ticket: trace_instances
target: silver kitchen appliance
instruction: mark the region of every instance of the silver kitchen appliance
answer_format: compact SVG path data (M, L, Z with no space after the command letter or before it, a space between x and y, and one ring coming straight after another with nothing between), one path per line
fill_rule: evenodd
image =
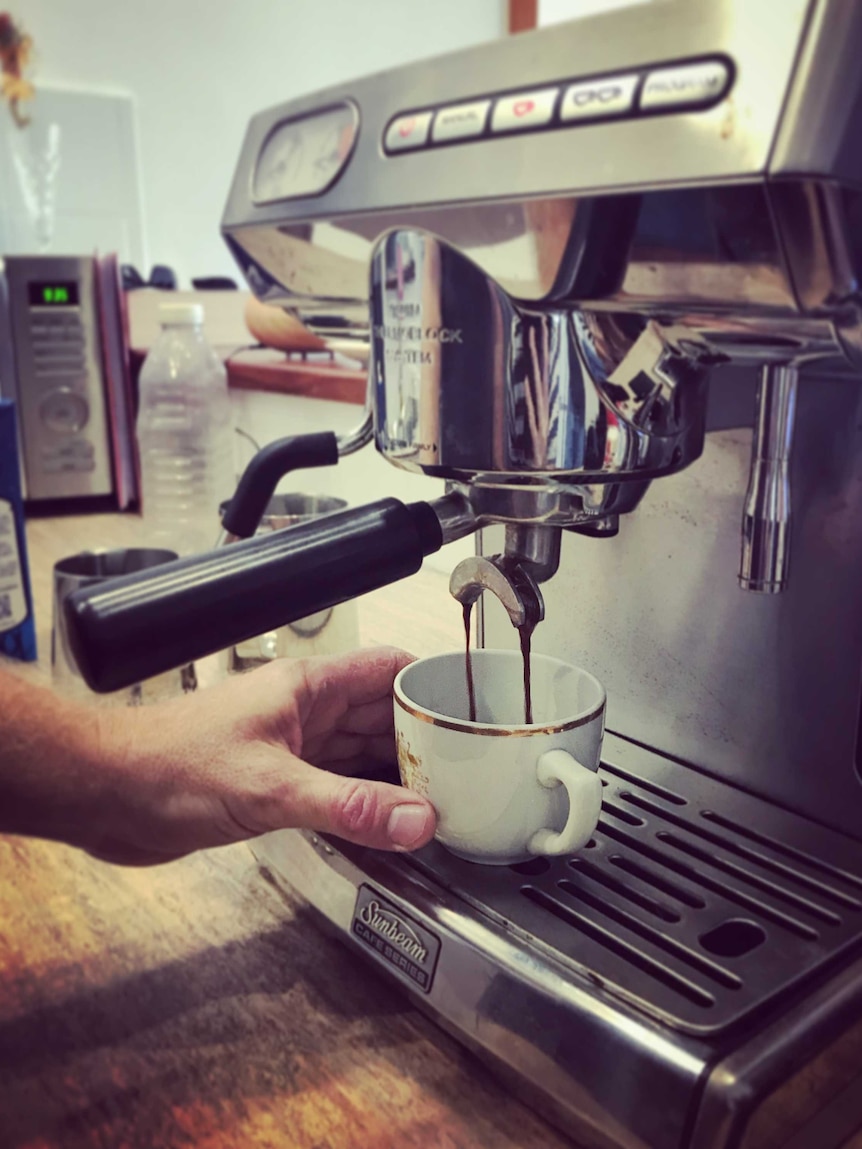
M110 434L97 300L96 263L94 257L32 256L6 256L0 263L0 344L0 394L16 401L24 496L27 501L78 499L91 496L110 496L113 491Z
M354 435L322 443L302 462L328 463L371 440L395 465L441 478L441 498L407 508L393 500L328 521L326 540L302 527L180 563L165 583L127 581L75 605L79 660L103 687L142 670L158 621L171 618L163 658L186 659L400 576L449 539L477 531L477 556L453 572L453 591L466 602L491 589L479 632L485 645L516 645L511 621L545 612L533 648L583 664L608 686L603 815L593 841L576 857L503 868L470 866L433 845L410 857L383 855L308 833L275 834L257 847L261 862L315 906L324 921L585 1146L663 1149L820 1149L841 1145L862 1122L862 598L858 589L862 552L862 70L862 5L846 0L655 0L331 88L261 113L250 124L223 220L224 236L256 294L293 310L317 334L370 360L367 418ZM331 564L307 566L312 595L294 567L337 545L350 554L350 586ZM373 553L376 583L362 559Z

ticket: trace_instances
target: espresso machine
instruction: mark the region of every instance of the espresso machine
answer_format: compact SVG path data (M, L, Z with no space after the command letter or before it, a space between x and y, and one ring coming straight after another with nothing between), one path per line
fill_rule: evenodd
M403 577L449 540L474 533L477 553L452 570L452 595L480 605L479 644L515 647L517 625L543 617L533 648L587 667L608 689L601 824L579 855L506 867L471 866L434 844L410 856L384 855L311 833L281 832L256 844L261 861L315 907L321 919L582 1145L635 1149L823 1149L844 1144L862 1122L862 593L862 69L862 5L849 0L654 0L341 85L262 112L250 122L223 220L224 237L256 295L290 309L319 337L369 363L368 408L354 434L289 440L270 449L224 523L228 536L249 536L278 475L294 466L327 465L370 442L397 467L440 478L440 498L406 506L393 498L82 593L72 607L77 657L92 686L112 689Z

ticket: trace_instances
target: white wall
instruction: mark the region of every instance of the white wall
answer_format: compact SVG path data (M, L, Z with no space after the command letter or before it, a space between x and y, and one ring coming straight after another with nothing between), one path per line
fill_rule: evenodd
M622 8L639 4L651 2L651 0L539 0L537 25L541 27L548 25L606 12L615 8Z
M504 31L504 0L287 0L148 0L135 4L122 0L12 0L11 11L33 38L36 50L34 79L45 83L130 92L136 100L145 231L149 261L173 265L186 285L192 275L237 274L217 231L244 131L251 115L267 106L335 82L493 38Z
M139 266L144 256L143 222L135 133L135 107L131 96L120 93L92 93L70 88L53 89L43 82L27 105L28 125L24 131L15 126L5 107L0 106L0 251L3 255L45 253L65 254L90 253L95 249L117 252L121 261Z
M207 4L183 0L12 0L12 12L32 37L37 48L33 80L37 83L131 93L135 100L147 255L144 275L154 262L173 265L185 287L193 275L238 273L219 235L219 223L247 121L262 108L340 81L500 36L505 30L505 0L208 0ZM442 495L443 483L398 472L369 447L331 469L297 474L281 487L341 495L354 506L392 493L406 501ZM237 425L262 444L283 435L328 429L343 432L356 423L360 411L353 406L292 397L238 392L233 397ZM446 570L474 548L468 539L429 561Z

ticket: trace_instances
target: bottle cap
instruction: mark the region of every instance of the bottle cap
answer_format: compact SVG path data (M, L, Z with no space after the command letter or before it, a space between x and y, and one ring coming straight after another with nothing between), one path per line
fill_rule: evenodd
M201 303L164 303L159 305L159 322L164 325L202 325L204 318L204 309Z

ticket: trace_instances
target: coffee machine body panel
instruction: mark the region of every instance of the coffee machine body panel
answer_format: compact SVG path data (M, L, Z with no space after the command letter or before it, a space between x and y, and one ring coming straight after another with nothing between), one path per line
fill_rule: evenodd
M634 310L684 302L699 310L745 304L750 313L798 312L801 301L814 307L825 279L810 254L819 228L803 218L823 211L810 196L783 187L826 179L852 185L862 179L856 139L861 113L857 69L847 68L835 83L826 57L842 47L862 17L839 0L803 2L659 0L394 70L289 102L256 115L249 127L223 219L223 233L257 295L290 304L321 336L368 340L368 263L378 238L393 227L422 229L457 248L521 301L566 300ZM704 250L705 233L713 242L737 231L734 249ZM307 178L315 169L325 173L316 185ZM762 188L757 195L742 192L740 184ZM527 108L526 122L517 124L517 110ZM639 202L650 193L648 213Z
M858 964L862 932L862 789L857 768L862 688L862 431L862 70L862 5L841 0L652 0L347 83L261 112L250 122L223 219L223 235L254 293L295 313L329 346L370 364L366 418L343 452L371 441L392 464L440 478L440 537L446 542L477 529L477 555L457 565L449 587L460 604L481 602L479 642L516 649L514 626L544 614L533 648L585 667L608 689L602 816L583 852L515 867L474 867L433 844L412 856L383 855L309 833L277 834L254 847L263 861L320 910L358 955L378 965L444 1024L539 1096L539 1104L582 1143L658 1149L725 1149L784 1144L841 1146L860 1123ZM370 898L428 941L440 973L416 981L360 928Z
M713 374L704 453L692 467L654 483L614 537L599 540L564 531L559 571L543 587L547 621L536 629L533 649L585 666L608 687L608 730L773 800L858 838L862 837L862 785L857 767L862 668L862 604L857 587L862 555L862 392L852 379L802 373L799 388L791 481L794 499L791 578L781 595L751 594L737 586L740 513L748 481L756 380L753 372L726 369ZM481 603L483 645L518 648L518 638L499 603L485 595ZM482 531L482 550L491 555L502 548L502 527Z
M25 498L29 501L65 499L110 495L113 491L110 437L95 281L95 262L92 257L10 256L4 260L7 326L11 336L10 397L16 398Z
M737 178L766 171L806 25L814 5L810 0L791 0L777 7L769 0L731 0L717 5L704 0L657 0L528 34L528 39L495 42L325 89L262 112L251 120L223 221L228 230L253 220L281 224L370 212L526 198ZM344 105L357 108L358 131L348 133L343 163L331 166L329 184L311 195L297 160L279 165L271 140L280 126ZM538 93L564 100L559 115L503 122L504 102L522 94L542 103ZM452 120L431 125L421 118L452 107L466 124L459 134ZM397 138L411 116L422 133ZM289 139L292 154L315 141ZM440 148L447 148L446 163L440 163ZM788 141L788 163L792 162L793 144ZM695 74L696 65L715 69ZM621 91L605 92L608 83Z
M509 547L509 524L564 528L559 570L543 587L547 617L567 623L538 629L536 647L589 666L608 685L610 730L855 835L862 834L862 794L856 765L862 671L862 620L852 585L860 556L858 378L862 368L862 150L862 76L854 61L862 36L862 7L839 0L655 0L372 76L265 110L249 125L222 224L227 241L256 294L289 307L330 344L369 359L375 445L395 465L446 479L467 494L489 555ZM491 605L484 637L489 645L515 645L510 620ZM740 395L747 411L736 421L725 416Z

